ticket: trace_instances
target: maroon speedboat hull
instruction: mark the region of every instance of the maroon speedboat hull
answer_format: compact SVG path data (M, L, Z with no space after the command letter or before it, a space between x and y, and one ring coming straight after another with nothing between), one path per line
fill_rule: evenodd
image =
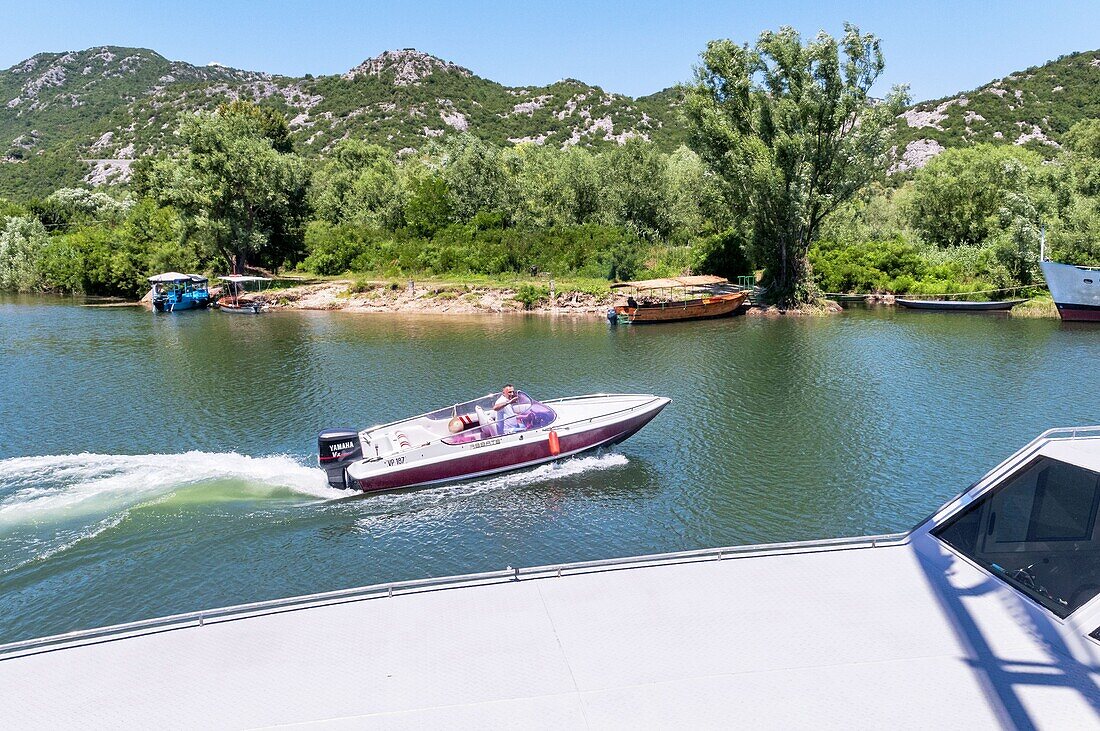
M559 454L553 454L548 440L533 434L532 439L501 450L476 450L469 454L428 464L411 466L407 469L363 479L349 479L349 487L366 492L393 490L427 484L459 480L522 468L575 454L602 446L618 443L630 437L660 413L661 409L655 409L622 421L583 431L559 434Z

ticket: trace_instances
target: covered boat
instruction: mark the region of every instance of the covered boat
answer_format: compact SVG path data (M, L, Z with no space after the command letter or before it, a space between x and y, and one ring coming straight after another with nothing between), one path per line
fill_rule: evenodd
M614 310L617 321L633 323L664 322L714 318L733 314L749 296L749 291L731 284L725 278L707 275L700 275L617 283L610 286L616 297Z
M200 275L168 272L153 276L148 279L152 286L152 305L157 312L172 312L207 307L210 303L207 278Z
M227 293L216 301L216 306L220 311L233 314L258 314L265 309L266 303L262 295L263 285L272 281L263 277L239 275L227 275L219 277L220 281L225 282ZM248 290L251 285L256 286L254 291Z
M362 430L329 428L318 435L319 463L327 472L330 486L369 491L390 490L472 478L532 466L623 441L645 426L671 401L666 397L638 394L598 394L539 402L520 390L511 401L496 393L412 418Z

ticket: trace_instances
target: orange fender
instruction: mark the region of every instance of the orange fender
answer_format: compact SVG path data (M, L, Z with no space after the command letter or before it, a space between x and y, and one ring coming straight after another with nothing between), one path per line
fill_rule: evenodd
M555 430L551 430L549 433L549 446L550 454L554 456L560 454L561 450L559 438Z

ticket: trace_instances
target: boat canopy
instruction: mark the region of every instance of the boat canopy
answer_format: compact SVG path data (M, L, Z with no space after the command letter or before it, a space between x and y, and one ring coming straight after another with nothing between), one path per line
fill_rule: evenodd
M192 282L204 282L208 281L206 277L195 274L186 274L175 272L168 272L153 276L148 278L148 281L152 283Z
M729 283L726 278L710 275L698 275L694 276L687 276L617 283L610 286L611 290L630 288L638 290L649 290L720 285Z
M273 280L263 277L239 275L224 275L217 278L222 281L237 283L252 282L268 282Z

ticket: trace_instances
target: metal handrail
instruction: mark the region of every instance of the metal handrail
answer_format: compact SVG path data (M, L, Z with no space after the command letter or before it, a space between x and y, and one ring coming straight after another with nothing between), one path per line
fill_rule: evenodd
M1045 439L1075 439L1092 438L1100 436L1100 425L1092 426L1068 427L1058 427L1049 429L1045 431L1038 437L1033 442Z
M496 571L386 583L184 613L9 643L0 645L0 662L32 654L97 642L103 642L160 631L180 629L268 614L279 611L292 611L346 602L367 600L426 591L515 581L554 578L572 574L651 567L670 564L732 559L788 552L801 553L903 545L910 536L908 532L857 537L736 546L605 559L523 568L508 568Z
M1072 440L1100 437L1100 425L1075 427L1058 427L1047 429L946 502L937 510L914 526L912 531L916 531L926 524L939 522L957 511L960 507L959 502L965 496L972 493L975 499L985 493L990 485L998 483L1006 473L1026 462L1038 452L1047 442L1057 439L1067 439ZM975 492L975 488L985 485L982 490Z

